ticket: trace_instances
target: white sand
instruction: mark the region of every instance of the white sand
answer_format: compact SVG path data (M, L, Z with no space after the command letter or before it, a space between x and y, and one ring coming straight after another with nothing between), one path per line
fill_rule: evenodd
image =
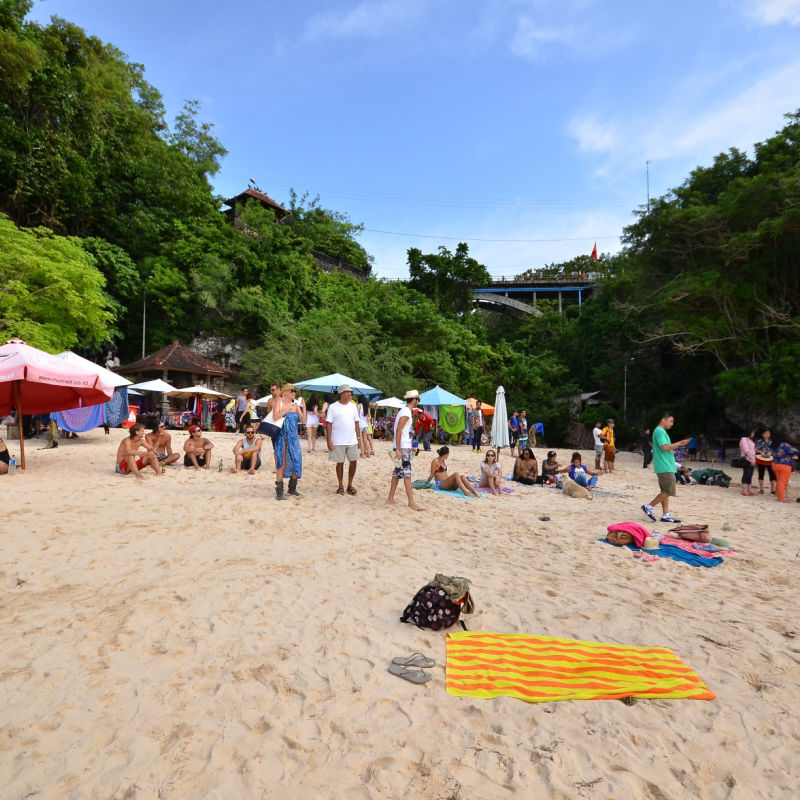
M52 450L27 449L28 471L0 479L3 515L0 716L0 797L5 798L487 798L731 798L797 798L800 794L800 629L798 625L799 505L779 505L768 495L743 499L736 488L680 487L673 511L685 521L707 522L739 551L718 568L696 568L664 559L644 565L628 551L595 542L612 521L644 521L638 507L656 493L655 478L634 455L620 454L617 474L602 477L600 487L626 496L575 501L552 490L519 486L513 495L470 501L419 491L424 514L384 505L391 469L386 443L376 443L377 457L358 463L357 497L334 496L335 484L323 442L306 461L300 501L275 502L270 459L256 477L229 474L234 435L208 434L226 460L226 473L174 469L141 483L111 471L121 431L97 430ZM438 571L471 577L478 613L465 619L470 630L539 634L673 648L718 694L714 701L562 702L531 704L511 699L454 698L444 691L445 632L422 631L398 621L413 593ZM436 659L432 681L417 687L386 672L391 656L422 650ZM455 448L450 468L476 473L478 459L466 448ZM428 457L420 454L415 477L427 477ZM172 433L180 449L185 435Z

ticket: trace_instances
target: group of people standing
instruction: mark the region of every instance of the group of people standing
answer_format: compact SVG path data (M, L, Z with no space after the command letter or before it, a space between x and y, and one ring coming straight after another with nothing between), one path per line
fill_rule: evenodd
M759 494L764 494L764 483L765 475L769 477L770 492L780 502L789 502L786 498L786 492L794 463L800 455L800 451L778 437L774 438L769 428L763 428L759 431L753 427L739 442L740 457L744 460L742 479L742 496L750 496L756 494L752 488L752 480L756 469L758 473Z

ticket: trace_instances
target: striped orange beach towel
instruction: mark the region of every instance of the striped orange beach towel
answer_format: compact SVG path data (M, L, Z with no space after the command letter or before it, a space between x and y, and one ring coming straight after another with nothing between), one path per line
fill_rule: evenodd
M477 632L447 633L446 689L451 695L490 698L506 695L530 702L562 700L619 699L624 697L714 699L715 695L696 673L667 648L630 646L542 636Z

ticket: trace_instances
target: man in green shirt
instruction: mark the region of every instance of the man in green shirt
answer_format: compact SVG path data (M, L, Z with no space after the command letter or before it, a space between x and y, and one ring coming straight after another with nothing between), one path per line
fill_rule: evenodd
M641 507L645 515L652 521L656 521L654 506L662 505L662 514L659 521L678 524L680 520L676 519L669 511L669 498L676 496L676 473L677 467L673 451L688 444L688 438L672 444L667 431L674 425L674 415L670 412L664 412L658 426L654 429L652 437L653 461L654 470L658 479L660 493L649 503Z

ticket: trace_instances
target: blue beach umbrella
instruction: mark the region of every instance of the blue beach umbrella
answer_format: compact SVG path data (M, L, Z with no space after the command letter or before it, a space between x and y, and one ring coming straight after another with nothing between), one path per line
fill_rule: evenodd
M422 406L429 405L429 406L456 405L467 406L466 400L460 398L437 385L433 388L421 394L419 399Z

